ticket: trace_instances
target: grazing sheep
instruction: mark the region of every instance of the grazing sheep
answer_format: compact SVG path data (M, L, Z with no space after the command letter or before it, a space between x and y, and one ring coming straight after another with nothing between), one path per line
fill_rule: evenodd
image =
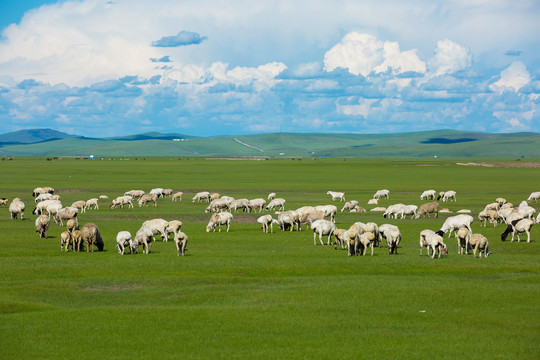
M370 199L367 204L370 205L377 205L378 203L378 199Z
M36 205L31 214L38 215L42 214L46 209L50 214L51 212L48 208L50 205L55 204L57 208L52 212L55 213L58 209L62 208L62 203L58 200L44 200Z
M210 193L206 191L202 192L199 192L192 198L192 202L196 202L195 201L199 202L203 201L206 202L210 202Z
M47 238L46 233L49 227L50 223L50 219L48 215L40 215L40 216L36 218L35 222L36 230L39 234L40 238Z
M447 255L448 251L446 244L443 241L443 237L431 230L427 229L420 232L420 257L422 254L422 248L425 247L427 248L428 256L431 248L432 254L431 258L433 259L437 250L438 250L438 257L440 258L442 254Z
M134 239L132 246L134 251L138 253L138 249L139 245L143 245L143 254L149 254L151 251L151 244L155 241L154 234L152 230L144 226L142 226L137 232Z
M229 208L231 210L235 210L235 212L238 212L239 209L242 209L242 212L248 212L249 210L249 200L247 199L236 199L230 203Z
M387 246L389 250L389 254L397 254L397 250L398 246L401 241L402 237L401 233L398 227L394 225L388 224L382 224L379 228L380 237L386 239L387 243Z
M347 245L348 252L348 256L354 256L359 254L360 244L360 235L357 231L353 229L348 229L343 235L343 239Z
M417 218L418 218L423 215L425 218L426 214L429 218L431 216L428 214L434 213L436 218L437 216L438 218L439 207L439 203L437 202L429 202L431 203L426 203L421 205L417 212L416 217Z
M124 193L125 196L130 196L135 199L137 199L145 195L145 191L141 190L131 190Z
M420 200L425 200L429 199L433 200L435 199L436 191L434 190L427 190L423 192L420 197Z
M341 208L341 212L344 212L345 210L349 210L349 211L353 209L358 206L358 201L354 200L349 200L351 201L346 202L342 209Z
M539 214L536 219L536 223L540 223L540 214Z
M360 222L356 222L349 228L354 228L361 235L367 232L373 233L375 236L375 240L377 243L380 234L380 230L377 224L373 222L364 223Z
M63 226L63 221L76 218L78 214L78 209L74 207L66 207L58 210L54 218L56 225L60 225Z
M230 224L231 220L233 219L233 215L229 212L222 212L218 213L215 213L212 215L206 228L206 232L210 232L212 230L215 232L216 225L218 228L220 233L221 231L221 225L226 225L226 231L229 232Z
M499 208L500 207L508 202L507 201L505 198L499 197L494 200L499 204Z
M99 251L103 251L104 245L103 241L100 234L99 229L95 224L91 223L87 223L80 229L81 233L82 239L87 245L87 252L91 251L92 253L94 250L94 244L96 245Z
M220 193L214 192L216 193L211 193L210 196L210 201L212 201L220 198L221 194L220 196Z
M518 242L520 242L520 238L519 235L523 233L527 233L527 242L530 243L530 231L535 221L525 218L524 219L516 220L510 223L505 231L501 235L501 241L505 241L509 233L512 232L512 243L514 240L514 235L517 234Z
M418 206L414 205L405 205L401 207L399 213L401 215L401 219L403 219L407 217L407 215L411 215L411 219L416 218Z
M144 205L147 207L149 203L153 203L155 208L156 206L157 208L157 200L158 196L156 194L152 194L148 193L150 194L145 194L141 196L138 202L139 207L141 207Z
M167 240L169 236L171 234L177 235L176 234L180 231L183 224L181 221L177 220L172 220L170 221L169 221L167 226L166 228Z
M68 247L71 243L72 247L72 250L75 251L75 247L72 236L69 232L65 231L60 234L61 244L61 251L69 252L68 251Z
M301 226L305 224L309 224L310 227L311 223L309 220L308 215L316 211L315 207L311 206L304 206L295 210L295 212L299 222L299 229L297 230L301 231Z
M536 214L536 209L533 207L526 205L524 206L520 206L517 208L515 209L524 217L522 218L527 218L532 220L534 217L535 212Z
M284 211L284 206L286 202L286 200L282 198L274 198L276 199L272 199L265 209L268 211L272 210L275 208L279 208L280 211Z
M362 244L363 248L362 256L365 256L368 246L371 247L371 256L373 256L373 254L374 250L373 250L376 239L375 235L374 234L370 232L366 232L366 233L361 234L359 238L359 242Z
M230 208L229 207L230 203L228 199L224 199L218 198L217 199L213 199L205 210L205 213L213 212L226 211Z
M133 208L132 197L130 196L120 196L112 200L111 204L109 205L109 209L113 209L118 206L120 206L123 210L124 205L126 205L131 208Z
M314 221L311 225L311 229L313 230L314 234L314 245L318 245L316 243L316 236L318 233L321 245L325 245L324 244L322 240L322 236L328 236L328 240L327 245L330 245L331 241L331 236L336 228L336 226L332 221L321 219L323 220L318 220Z
M22 221L24 217L25 203L19 198L14 198L10 204L9 209L11 216L12 219L17 219L19 213Z
M389 190L385 189L381 190L377 190L375 194L373 196L374 199L384 198L389 199Z
M76 208L82 213L85 213L86 207L86 201L82 200L78 200L80 201L76 201L70 206Z
M119 254L124 255L125 247L129 246L130 252L132 255L133 253L133 242L131 234L129 231L119 231L116 238L117 244L116 246L118 249Z
M66 226L67 230L69 233L73 233L73 231L78 230L79 227L77 219L78 218L68 219Z
M155 188L150 190L149 194L155 194L158 198L163 197L163 193L164 189L162 188Z
M106 195L101 195L100 194L99 199L107 199L110 198Z
M315 206L315 210L323 211L326 217L330 216L330 221L335 222L335 216L337 212L337 207L333 205L318 205L320 206Z
M153 233L153 235L160 234L163 241L167 242L168 238L167 229L169 222L165 220L160 218L159 218L148 220L142 223L141 229L145 227L150 229Z
M383 218L392 218L397 219L398 215L402 213L402 209L405 205L401 203L397 203L399 204L395 204L388 206L383 214Z
M267 214L267 215L260 216L257 220L257 223L261 224L261 226L263 233L268 233L268 232L269 227L272 234L273 232L273 224L279 224L277 220L273 219L272 216Z
M456 192L451 190L447 191L440 192L438 197L437 200L440 200L442 197L442 201L445 202L453 200L455 203L456 199Z
M458 254L468 254L469 239L471 235L471 231L467 228L466 227L462 227L457 231L456 236L457 243L458 247Z
M476 233L478 234L472 234L470 237L468 242L473 249L473 254L476 259L476 253L478 249L479 254L479 258L481 258L481 252L484 251L484 257L486 258L490 255L489 246L487 238L484 235Z
M279 227L280 227L281 231L285 231L287 227L291 226L290 227L290 231L293 231L293 229L296 225L296 230L299 231L300 223L299 216L298 212L291 210L289 210L278 214L278 219L277 219Z
M71 234L71 240L73 243L73 251L78 252L81 250L81 247L83 243L82 232L79 230L74 230Z
M177 250L177 256L181 256L180 255L184 256L185 254L187 244L188 240L188 236L184 233L182 232L178 232L175 236L174 238Z
M170 197L173 193L173 189L167 188L168 189L163 189L162 193L162 197Z
M53 199L53 195L49 193L42 193L44 194L39 194L35 199L35 203L46 200L51 200Z
M273 192L268 195L268 200L272 200L276 197L276 193Z
M494 203L487 204L484 209L484 211L491 210L499 211L500 205L498 202L494 202Z
M472 232L471 228L471 224L474 222L474 218L472 216L465 214L461 214L459 215L451 216L446 219L441 228L437 233L438 235L443 236L446 232L450 232L448 238L454 230L455 231L464 226L468 228Z
M266 200L265 200L261 198L257 198L255 199L249 200L249 210L253 210L254 211L258 209L259 211L258 210L259 214L264 208L266 204Z
M343 251L345 243L344 240L344 235L347 230L345 229L337 229L333 231L334 239L334 246L337 251L337 247L338 243Z
M40 195L41 194L48 193L53 194L55 190L51 187L37 187L39 188L35 188L32 193L32 197L34 197L34 198Z
M178 201L176 200L182 201L183 195L184 193L180 191L175 193L172 196L172 201Z
M528 204L529 203L533 200L536 202L537 202L539 198L540 200L540 192L534 192L530 194L527 200Z
M497 211L493 210L484 210L479 213L477 217L481 221L480 225L482 226L482 220L483 222L483 227L486 227L486 224L488 220L492 223L493 223L495 228L497 225L497 220L499 216Z
M7 198L0 198L0 206L3 206L7 208L8 206L9 199Z
M339 192L329 191L328 190L327 195L331 195L332 199L333 200L340 199L340 203L341 201L345 201L345 193L343 192Z
M95 209L99 209L99 207L98 203L99 199L97 198L92 198L86 201L85 209L91 209L93 207Z

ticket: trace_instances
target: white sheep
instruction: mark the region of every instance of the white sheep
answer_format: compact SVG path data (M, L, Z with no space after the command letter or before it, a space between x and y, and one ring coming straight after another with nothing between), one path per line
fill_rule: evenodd
M392 218L397 219L398 215L400 215L405 204L399 203L388 206L383 214L383 218Z
M219 213L215 213L212 215L206 228L206 232L210 232L212 230L215 232L216 225L218 228L220 233L221 231L221 225L226 225L226 231L229 232L230 224L233 218L233 215L229 212L221 212Z
M103 241L100 234L99 229L95 224L91 223L86 223L81 229L81 235L82 239L87 245L87 252L94 252L94 244L96 245L99 251L103 251L104 245Z
M343 192L339 192L329 191L328 190L327 195L330 195L332 198L332 200L340 199L340 203L341 201L345 201L345 193Z
M147 207L149 203L153 203L155 208L156 206L157 208L157 200L158 196L156 194L152 194L148 193L150 194L145 194L141 196L138 202L139 207L141 207L144 205Z
M172 200L173 202L178 201L176 200L182 201L183 195L184 193L180 191L177 192L172 195Z
M36 218L35 223L36 230L39 234L40 238L46 238L47 236L46 234L50 224L50 219L48 215L40 215L40 216Z
M163 193L164 189L162 188L154 188L150 190L149 194L155 194L159 199L159 197L163 197Z
M507 200L505 198L499 197L494 200L499 204L499 208L500 207L506 203L507 203Z
M177 256L181 256L180 255L184 256L185 254L187 244L188 240L188 236L184 233L182 232L178 232L175 236L174 238L177 250Z
M300 224L299 221L299 216L298 212L291 210L289 210L278 214L278 224L281 230L285 232L286 228L290 226L290 231L293 231L293 229L296 225L296 230L299 231Z
M168 240L167 227L169 223L169 222L163 219L159 218L155 218L155 219L148 220L144 222L143 223L141 227L142 228L147 228L151 230L153 234L153 235L160 234L163 241L167 242Z
M365 256L368 247L372 248L371 249L371 256L373 256L374 249L374 245L376 240L376 238L374 234L370 232L366 232L362 234L361 234L359 238L359 242L362 244L363 248L362 256Z
M68 247L71 243L72 247L72 250L75 251L75 245L72 236L68 231L65 231L60 234L61 244L61 251L69 252L68 251Z
M85 213L86 207L86 201L82 200L78 200L80 201L74 201L76 202L72 203L71 207L77 208L81 213Z
M313 230L314 234L314 245L318 245L316 243L316 239L317 233L319 236L319 240L322 246L324 244L322 240L322 236L328 236L328 240L327 245L330 245L331 240L331 236L336 228L336 226L332 221L321 219L323 220L318 220L314 221L311 225L311 229Z
M248 212L249 210L249 200L244 198L242 199L236 199L230 203L229 208L231 210L235 210L233 211L238 212L239 209L242 209L242 212Z
M349 211L352 213L365 213L367 211L364 207L360 206L356 205L358 206L356 206L352 209Z
M397 250L398 246L401 241L402 237L401 233L398 227L394 225L388 224L384 224L379 227L379 233L382 238L386 239L388 250L389 248L389 254L397 254Z
M461 254L468 254L469 240L471 235L471 231L467 228L466 227L462 227L457 231L456 236L457 243L458 247L458 255Z
M61 207L62 209L62 205L60 201L58 200L45 200L41 202L40 202L37 204L36 205L32 212L32 214L36 215L40 215L41 214L46 210L50 213L49 209L48 211L47 209L50 204L58 204L60 209Z
M192 198L192 202L196 202L195 201L199 202L203 201L206 202L210 202L210 193L207 191L202 191L204 192L199 192L195 194L196 195Z
M279 222L275 219L273 219L271 215L267 214L267 215L260 216L257 220L257 223L261 224L261 226L263 233L268 233L268 229L270 228L270 232L273 233L273 224L278 224L279 226Z
M177 233L180 232L181 228L183 224L181 221L177 220L172 220L168 222L166 229L167 238L166 241L167 241L170 234L174 234L176 236Z
M414 205L405 205L403 206L402 206L399 212L400 216L401 214L401 219L403 219L410 215L412 220L412 218L416 218L418 206Z
M34 189L32 195L34 198L40 195L41 194L48 193L53 194L55 190L51 187L39 187Z
M125 247L129 247L131 255L132 253L133 255L133 242L131 233L128 231L119 231L116 238L117 244L116 246L118 249L119 254L124 255L125 249Z
M364 223L360 222L356 222L348 229L353 229L355 230L361 235L367 232L373 233L375 236L375 241L379 240L380 233L380 229L376 223L372 222Z
M442 197L442 201L445 202L453 200L455 203L456 199L456 192L452 190L448 190L450 191L446 191L440 192L438 197L437 200L440 200Z
M49 193L42 193L44 194L39 194L35 199L35 203L40 202L38 201L51 200L53 199L53 195Z
M534 200L536 202L537 202L539 198L540 200L540 192L534 192L530 194L527 200L528 204L529 203Z
M86 201L85 209L91 209L93 207L95 209L99 209L99 207L98 203L99 199L97 198L92 198Z
M366 204L371 205L377 205L378 203L378 199L373 199L373 198L367 201L369 202Z
M437 250L438 250L438 257L440 258L442 254L447 255L448 251L446 244L443 241L443 237L431 230L427 229L420 232L420 255L422 255L422 248L426 247L429 255L430 250L432 250L432 254L431 258L433 259Z
M73 246L72 247L73 251L78 252L81 250L81 246L83 242L82 233L80 230L73 230L73 231L71 234L71 241L73 242Z
M275 198L270 201L270 202L266 207L265 209L268 211L272 210L275 208L279 208L280 211L284 211L284 206L286 202L286 200L282 198Z
M125 204L129 207L127 208L133 208L132 198L133 197L129 196L124 195L126 196L120 196L112 200L111 204L109 205L109 209L113 209L118 206L119 206L123 209Z
M130 196L135 199L142 197L145 193L145 191L141 190L131 190L124 193L125 196Z
M481 253L483 249L484 253L484 257L487 258L491 253L489 250L489 246L487 238L484 235L476 233L478 234L472 234L470 237L468 242L473 249L473 254L476 259L476 252L479 251L479 258L481 258Z
M334 246L337 251L337 245L339 244L341 247L341 249L344 249L345 242L344 239L344 234L346 233L347 229L337 229L333 231L334 239Z
M347 229L343 235L343 241L346 243L348 251L348 256L354 256L359 254L360 244L360 235L356 230L352 229Z
M151 251L151 245L155 240L153 231L147 227L142 226L137 232L133 241L132 245L135 251L138 253L138 248L141 244L143 247L143 254L149 254Z
M223 199L219 198L217 199L213 199L205 210L205 213L214 212L225 211L229 209L230 201L227 199Z
M163 189L162 193L162 197L168 197L172 196L173 192L173 189L167 188L165 189Z
M494 203L487 204L484 208L484 211L491 210L498 211L500 207L500 204L498 202L494 202Z
M457 230L462 227L466 227L472 232L471 228L471 224L474 222L474 218L472 216L465 214L458 215L452 216L446 219L441 228L437 233L438 235L443 236L447 232L449 232L449 238L452 232Z
M499 216L497 211L493 210L484 210L480 212L479 212L477 216L481 223L480 225L482 226L482 220L483 222L483 227L486 227L486 224L488 220L493 223L495 228L497 225L497 220Z
M272 192L273 193L269 193L268 198L268 200L272 200L276 197L276 193Z
M78 218L68 219L66 226L67 230L69 233L73 233L73 231L78 230L79 227L77 219Z
M221 196L220 193L214 192L215 193L211 193L209 199L211 201L221 198L219 197Z
M76 218L78 214L78 209L74 207L66 207L58 210L54 218L56 224L59 225L63 226L63 221L65 220L66 221L70 219Z
M346 202L341 210L341 212L344 212L345 210L349 210L349 211L353 209L358 206L358 201L354 200L349 200L351 201Z
M12 219L17 219L19 213L22 221L24 218L25 203L19 198L14 198L10 204L9 206L9 210Z
M9 199L7 198L0 198L0 206L4 206L6 208L8 207Z
M295 213L297 217L299 224L299 229L297 230L301 231L301 226L305 224L309 224L308 226L312 225L310 219L309 221L308 215L316 211L315 207L311 206L304 206L295 210Z
M335 222L335 218L337 211L337 207L333 205L317 205L319 206L315 206L315 210L323 211L326 217L330 217L330 221Z
M377 190L375 194L373 196L374 199L384 198L389 199L389 190L385 189L381 190Z
M249 209L254 211L258 209L259 214L264 208L266 204L266 200L265 200L261 198L257 198L255 199L249 200Z
M517 234L518 242L520 242L520 238L519 235L523 233L527 233L527 242L530 243L530 231L533 225L534 225L534 221L527 218L517 220L510 223L505 231L501 235L501 241L505 241L509 233L512 232L512 243L514 240L514 235Z
M436 191L434 190L427 190L423 192L420 197L420 200L429 199L433 200L435 199Z

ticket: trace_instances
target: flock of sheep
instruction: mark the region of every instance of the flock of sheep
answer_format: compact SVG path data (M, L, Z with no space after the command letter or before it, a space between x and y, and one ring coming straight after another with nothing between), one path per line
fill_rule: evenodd
M369 247L372 256L376 245L380 247L385 240L390 254L396 254L402 235L397 225L356 222L347 229L336 228L335 219L338 209L335 205L304 206L294 210L285 210L285 199L276 197L276 193L269 193L268 201L262 198L250 199L236 199L207 191L196 193L191 202L208 202L205 213L212 213L206 228L207 232L221 230L222 225L228 233L234 212L260 212L276 210L277 219L269 214L260 215L257 220L264 233L273 232L273 225L277 225L281 231L301 231L304 224L313 231L315 246L318 240L324 246L322 236L328 236L327 245L331 245L334 236L333 248L347 249L348 256L366 254ZM87 251L93 251L94 245L101 251L105 247L98 228L94 223L87 223L79 229L78 216L90 209L99 209L98 200L109 198L105 195L85 201L80 200L67 207L63 206L58 195L54 195L54 189L50 187L38 187L32 192L36 205L32 213L38 216L35 221L36 230L41 238L45 237L52 220L62 227L65 220L67 230L61 233L61 250L67 252L70 245L73 251L80 251L84 244ZM461 210L462 214L448 217L438 231L427 229L420 232L420 256L424 247L431 258L449 253L443 239L444 233L454 234L458 244L458 254L468 253L469 249L486 257L490 254L487 237L477 233L473 234L471 227L474 218L466 213L471 210ZM508 226L501 236L503 242L511 232L513 242L516 235L527 233L527 242L530 242L530 230L535 223L540 221L540 215L534 220L536 210L528 203L540 200L540 192L532 192L528 199L517 206L509 203L503 198L498 198L478 213L478 218L486 227L488 220L496 227L498 222L503 222ZM172 233L178 256L185 254L188 236L181 231L182 222L178 220L167 221L158 218L145 221L133 238L129 231L119 231L116 237L118 252L123 255L127 247L132 255L141 245L144 253L149 254L156 235L160 235L162 241L168 241ZM147 193L141 190L131 190L111 200L109 209L133 207L133 202L137 200L139 206L157 205L158 198L170 197L174 201L182 201L183 192L175 192L171 189L156 188ZM377 207L370 210L383 212L383 218L418 218L432 214L436 217L446 209L439 210L439 202L434 201L420 205L393 204L385 208ZM346 201L344 192L327 191L332 199L346 202L340 212L366 212L355 200ZM0 206L9 207L11 218L24 217L25 203L16 197L9 203L8 199L1 198ZM456 191L447 191L438 193L434 190L426 190L420 196L420 200L456 201ZM376 192L368 204L378 204L379 199L389 199L390 190L384 189Z

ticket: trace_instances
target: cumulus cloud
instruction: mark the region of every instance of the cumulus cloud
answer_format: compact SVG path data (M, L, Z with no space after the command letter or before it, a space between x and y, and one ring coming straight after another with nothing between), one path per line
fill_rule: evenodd
M472 62L472 56L469 49L448 39L437 41L437 46L434 57L429 62L429 69L432 75L435 76L450 74L463 70L471 66Z
M514 62L500 73L500 79L494 83L489 86L492 91L501 92L507 89L511 89L515 91L519 91L522 87L526 85L531 81L531 77L529 73L526 68L525 64L519 61Z
M177 35L173 36L166 36L156 41L152 41L152 46L157 47L174 47L192 45L199 44L208 38L195 32L185 31L180 31Z

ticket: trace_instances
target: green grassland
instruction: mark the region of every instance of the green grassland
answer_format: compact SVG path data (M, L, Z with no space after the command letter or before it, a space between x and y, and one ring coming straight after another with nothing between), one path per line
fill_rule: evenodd
M516 204L539 189L540 172L533 168L469 167L455 165L464 159L286 159L261 161L148 158L144 159L62 160L48 161L26 157L0 163L0 197L20 197L26 204L25 220L11 220L7 209L0 207L0 359L180 359L335 359L382 358L539 359L540 322L540 226L532 227L532 243L500 241L504 226L481 228L477 219L472 230L488 236L492 256L476 260L470 255L458 255L455 239L444 237L450 254L438 260L419 255L418 235L423 228L438 230L448 214L435 218L386 220L378 213L337 213L337 227L346 228L357 221L396 224L404 235L397 255L389 256L386 248L375 248L375 256L348 257L345 251L314 244L312 231L262 233L256 221L258 214L235 214L230 233L206 233L206 204L190 202L194 192L208 190L239 198L266 197L270 191L287 200L286 209L332 203L326 191L345 191L348 200L356 199L369 210L367 202L377 189L390 189L390 200L380 200L381 207L400 202L420 205L419 194L425 189L457 190L457 203L444 203L452 212L465 208L477 212L500 196ZM81 214L78 223L93 222L98 225L105 243L105 252L61 253L59 235L65 228L51 224L46 240L35 233L32 191L37 186L53 186L65 205L105 194L112 198L132 189L171 188L185 193L182 203L160 198L157 207L109 210L107 200L100 200L100 209ZM177 258L174 242L155 242L151 254L119 255L114 247L116 234L123 229L135 233L143 221L158 217L183 221L182 229L189 237L186 256ZM540 203L531 205L540 210Z
M224 156L302 157L426 157L487 157L492 158L527 157L540 157L540 135L532 133L496 134L448 130L429 131L394 134L301 134L285 133L195 138L188 138L183 141L172 141L173 135L150 134L117 138L90 139L86 138L70 138L26 144L0 144L0 156L87 156L91 154L98 156L169 156L187 157Z

